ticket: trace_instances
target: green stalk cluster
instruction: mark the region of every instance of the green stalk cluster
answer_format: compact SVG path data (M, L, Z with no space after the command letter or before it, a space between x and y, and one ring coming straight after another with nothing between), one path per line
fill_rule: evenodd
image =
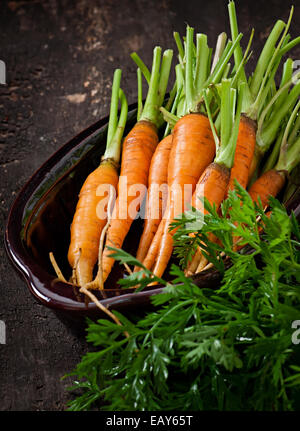
M300 161L300 135L299 137L300 129L300 102L299 100L291 114L282 137L279 156L276 164L275 169L279 171L282 170L286 171L288 174L297 166Z
M149 87L146 98L144 106L141 111L139 121L148 121L152 123L157 126L159 122L159 109L162 104L164 100L169 77L171 67L173 52L172 50L166 50L163 54L162 60L161 55L162 51L160 47L154 47L152 67L149 83ZM141 62L139 66L141 69Z

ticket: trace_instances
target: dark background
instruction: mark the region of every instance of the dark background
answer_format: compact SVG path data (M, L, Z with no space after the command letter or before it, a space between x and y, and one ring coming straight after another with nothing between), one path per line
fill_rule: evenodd
M0 57L7 65L7 86L0 86L0 214L2 239L9 208L16 194L31 175L51 154L77 133L108 113L112 75L115 68L121 67L123 71L122 84L130 104L137 99L136 68L129 55L133 51L137 51L149 66L154 45L175 48L172 34L175 29L184 35L186 23L195 27L195 31L208 34L210 46L214 46L218 33L225 29L228 33L227 0L164 0L160 1L142 0L57 0L5 1L0 2ZM0 410L63 410L70 396L65 389L69 382L60 380L61 376L72 370L89 347L86 342L84 333L61 322L52 311L37 303L14 271L7 258L1 240L0 257L0 319L6 323L6 345L0 345ZM242 45L246 46L252 26L256 29L252 47L254 54L247 67L250 71L265 39L276 19L287 19L291 3L296 7L290 32L292 37L299 36L300 1L267 0L236 0L240 31L244 34ZM294 59L300 59L300 46L291 52Z

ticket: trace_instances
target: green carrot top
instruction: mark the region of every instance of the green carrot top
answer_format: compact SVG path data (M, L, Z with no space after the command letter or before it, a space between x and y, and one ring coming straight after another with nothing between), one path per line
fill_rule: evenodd
M245 89L245 85L241 83L238 91L232 87L232 80L223 78L218 88L220 96L220 112L217 121L213 121L209 104L206 93L203 95L216 146L216 151L215 162L223 165L230 169L233 165L238 133L243 100ZM219 126L216 127L216 122L219 122ZM220 133L217 133L219 127Z
M281 140L281 145L278 160L275 166L275 170L283 170L289 173L300 163L300 104L299 100L292 112L288 121Z
M112 88L112 92L111 99L109 120L107 133L107 137L106 150L102 159L111 159L118 164L120 159L121 147L121 143L127 119L128 110L128 106L126 97L124 93L120 87L121 77L122 73L120 69L116 69L114 73ZM119 100L121 105L119 119L118 114Z
M131 56L137 65L138 67L138 121L149 121L158 127L160 124L160 112L159 110L164 101L169 79L173 54L171 49L165 50L162 57L162 48L157 45L154 49L153 54L152 69L150 74L150 72L145 64L140 58L137 53L132 53ZM149 86L144 106L142 103L142 86L141 79L142 73L145 78Z
M163 107L161 108L164 118L172 128L175 125L179 118L186 114L193 112L202 112L207 114L203 97L204 91L210 103L214 103L212 88L228 75L230 68L229 60L242 36L240 33L234 41L227 41L227 35L223 31L218 37L215 50L213 57L213 50L207 45L207 35L198 33L196 35L196 45L194 42L194 28L187 26L185 39L183 44L178 33L173 33L178 50L178 54L179 64L175 67L176 75L176 94L171 113ZM214 110L218 107L214 106L212 109L212 116L215 116Z

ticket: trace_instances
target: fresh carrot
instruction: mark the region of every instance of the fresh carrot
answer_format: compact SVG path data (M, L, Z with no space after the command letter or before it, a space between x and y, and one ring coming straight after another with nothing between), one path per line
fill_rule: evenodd
M106 222L106 218L98 219L96 210L100 200L104 198L97 195L97 190L100 184L110 184L115 190L118 183L118 169L116 164L111 160L104 160L96 170L91 173L85 181L82 187L79 195L79 199L71 226L71 240L68 253L68 258L70 265L75 269L76 279L72 280L76 284L83 286L92 280L94 266L97 260L99 243L101 232Z
M107 233L106 246L121 248L124 240L136 215L139 208L132 208L132 213L128 214L130 205L136 198L135 196L130 196L128 192L129 188L137 184L141 184L147 187L149 169L152 156L158 143L158 139L156 127L152 124L146 121L139 121L134 127L124 140L121 167L120 177L127 179L126 191L121 191L119 182L118 195L114 209L110 226ZM114 262L114 258L110 257L111 253L106 247L103 254L103 280L106 281ZM144 197L143 191L140 195L141 202Z
M84 286L92 280L93 276L93 270L97 260L101 232L106 222L107 215L104 211L105 205L102 205L102 210L100 215L98 211L103 200L107 200L105 193L109 192L108 188L112 188L116 190L118 182L118 167L120 156L122 135L127 118L127 102L124 94L120 88L121 70L117 69L114 74L112 90L111 107L107 137L107 145L105 153L98 168L91 173L86 179L80 191L79 198L71 226L71 238L68 253L68 259L73 271L72 282L80 286ZM119 121L118 120L118 111L119 97L121 100L121 111Z
M143 261L143 265L148 269L152 269L153 266L157 256L161 241L161 240L166 222L166 218L163 217L159 224L158 228L155 234L147 253Z
M230 173L234 161L240 122L243 96L244 96L244 84L240 84L240 89L238 97L238 103L236 103L236 90L231 87L232 81L223 78L221 90L221 99L220 116L221 122L220 139L214 131L214 137L216 144L216 156L214 162L207 167L200 178L192 198L192 207L198 210L204 215L206 211L204 208L204 198L217 209L225 198L230 179ZM202 255L200 246L196 252L194 257L188 266L186 272L192 274L195 270L198 271L199 265L202 269L201 259ZM216 130L214 124L212 123L212 130ZM210 121L212 122L212 118L209 114ZM207 104L207 109L209 113L209 107ZM206 96L204 101L207 103Z
M132 223L137 214L144 196L148 182L149 171L151 160L158 143L157 125L159 117L159 108L163 102L169 76L172 58L172 50L166 50L163 56L161 69L160 70L161 56L161 48L157 46L154 50L151 75L148 92L144 107L139 120L124 140L123 147L120 178L125 178L127 182L124 190L120 191L120 180L118 187L119 191L113 212L110 225L107 232L106 245L103 254L102 266L103 272L103 282L105 282L110 273L115 260L111 257L111 252L107 247L121 248ZM143 186L139 196L139 203L133 207L134 202L137 198L131 195L130 190L131 186L135 187L137 185Z
M239 129L234 160L230 175L230 179L228 185L228 190L234 190L234 181L237 180L240 185L246 189L249 179L250 168L253 158L255 149L256 141L256 122L252 120L243 114L241 116Z
M268 207L269 196L276 197L283 187L289 174L300 162L300 139L298 135L300 130L299 111L300 113L300 100L294 108L287 123L284 133L281 140L281 145L278 160L275 166L265 172L253 183L249 189L249 193L253 201L257 202L261 201L263 208Z
M219 208L227 192L230 179L230 169L225 165L214 162L213 161L205 170L199 180L192 198L192 207L204 214L208 213L207 212L203 204L203 199L206 198L211 206L215 205L216 209ZM202 255L200 246L196 251L196 252L194 257L188 266L185 272L186 275L191 275L196 272L200 272L201 269L207 261ZM210 240L217 240L217 238L210 234Z
M170 127L168 123L165 129L164 137L160 142L157 147L152 158L149 172L148 185L145 214L145 221L142 235L139 244L136 257L141 263L144 260L162 218L165 208L165 199L167 194L168 165L171 146L172 146L173 136L170 132ZM171 113L175 113L180 99L183 86L182 75L179 64L175 66L176 80L172 90L175 95L171 95L165 107L172 106ZM146 67L136 53L134 56L136 63L143 69L145 78L147 77ZM139 271L140 267L136 266L133 271Z
M164 200L164 192L161 188L167 185L168 169L168 164L170 152L172 145L173 136L170 134L161 140L156 149L152 158L149 171L148 186L145 214L145 221L142 235L139 244L136 257L139 261L143 262L163 215L164 210L163 206ZM135 270L139 270L138 266Z
M160 268L159 272L161 276L170 258L173 248L173 241L172 234L169 230L170 225L176 216L184 211L190 201L197 182L199 177L209 163L213 160L215 153L215 147L213 136L208 118L202 114L188 114L181 118L176 124L173 131L173 142L169 160L168 171L168 185L169 193L166 210L164 215L163 228L157 231L158 236L161 234L157 259L153 272L157 275L156 271L158 263ZM154 262L158 243L156 238L151 245L146 258L143 264L150 269Z

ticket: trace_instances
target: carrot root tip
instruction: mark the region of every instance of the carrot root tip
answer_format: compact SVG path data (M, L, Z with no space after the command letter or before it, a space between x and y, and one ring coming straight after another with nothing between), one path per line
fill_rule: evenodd
M54 270L59 280L63 282L68 283L68 282L63 275L63 274L58 265L54 256L53 252L50 252L49 255L50 260Z

